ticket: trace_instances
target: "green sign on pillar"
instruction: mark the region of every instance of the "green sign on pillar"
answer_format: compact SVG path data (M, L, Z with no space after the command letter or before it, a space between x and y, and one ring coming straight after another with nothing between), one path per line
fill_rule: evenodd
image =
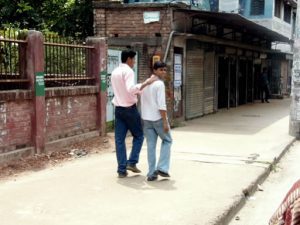
M44 76L44 72L36 72L35 77L35 96L45 96L45 87Z
M102 71L100 74L101 87L101 91L106 91L107 87L106 78L107 80L107 71Z

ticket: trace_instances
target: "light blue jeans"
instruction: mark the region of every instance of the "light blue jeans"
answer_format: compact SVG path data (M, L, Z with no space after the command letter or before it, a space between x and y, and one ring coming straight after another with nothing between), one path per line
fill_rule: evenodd
M149 170L147 175L148 177L155 176L155 171L158 170L168 173L170 165L170 153L172 142L172 138L170 132L164 132L162 119L161 119L157 121L152 121L144 120L144 134L146 138L147 144L148 162ZM156 149L157 141L158 135L162 141L161 145L160 154L158 162L156 167Z

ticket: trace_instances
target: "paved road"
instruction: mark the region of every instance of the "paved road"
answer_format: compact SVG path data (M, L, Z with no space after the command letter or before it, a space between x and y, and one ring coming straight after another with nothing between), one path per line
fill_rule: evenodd
M240 219L238 220L233 219L230 225L266 225L271 217L278 207L290 188L292 187L293 183L300 179L300 162L299 164L300 156L300 143L298 140L290 149L288 153L284 156L280 162L275 168L268 178L262 185L263 191L258 191L252 196L248 200L245 206L236 216Z
M115 153L88 156L51 169L30 173L12 180L0 183L0 211L1 225L16 225L20 224L33 225L121 225L125 224L136 225L211 225L223 222L244 198L243 190L252 186L265 172L274 161L294 139L288 135L289 111L290 100L272 100L270 104L250 104L228 110L222 110L215 114L186 122L186 126L177 128L172 130L174 142L172 148L171 179L160 179L154 182L146 182L146 175L147 171L146 146L142 150L139 166L143 172L139 175L129 174L129 178L117 179Z

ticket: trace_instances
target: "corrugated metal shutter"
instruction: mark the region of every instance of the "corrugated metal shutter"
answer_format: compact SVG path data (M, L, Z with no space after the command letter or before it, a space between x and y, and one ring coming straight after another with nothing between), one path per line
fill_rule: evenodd
M214 101L215 81L215 53L213 52L207 52L209 53L205 53L204 64L204 100L205 98L204 105L204 114L212 113L214 110Z
M204 103L203 98L204 100L203 77L203 50L196 47L198 42L190 41L187 44L187 53L186 61L187 59L186 68L186 118L191 119L203 115L204 107Z

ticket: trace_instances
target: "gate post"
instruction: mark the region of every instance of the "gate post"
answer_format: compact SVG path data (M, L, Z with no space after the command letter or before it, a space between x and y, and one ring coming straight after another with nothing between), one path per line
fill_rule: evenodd
M106 113L107 91L107 80L106 82L107 76L107 43L106 38L100 38L88 37L87 40L87 45L93 46L94 48L90 50L89 57L88 55L87 69L89 76L94 77L96 81L97 91L98 89L97 98L97 129L102 137L106 135Z
M46 124L45 94L44 73L44 45L43 36L41 32L31 30L28 32L27 41L26 61L26 69L27 75L30 81L30 88L32 92L33 96L33 104L32 127L32 138L35 149L35 153L39 154L44 152L45 148Z

